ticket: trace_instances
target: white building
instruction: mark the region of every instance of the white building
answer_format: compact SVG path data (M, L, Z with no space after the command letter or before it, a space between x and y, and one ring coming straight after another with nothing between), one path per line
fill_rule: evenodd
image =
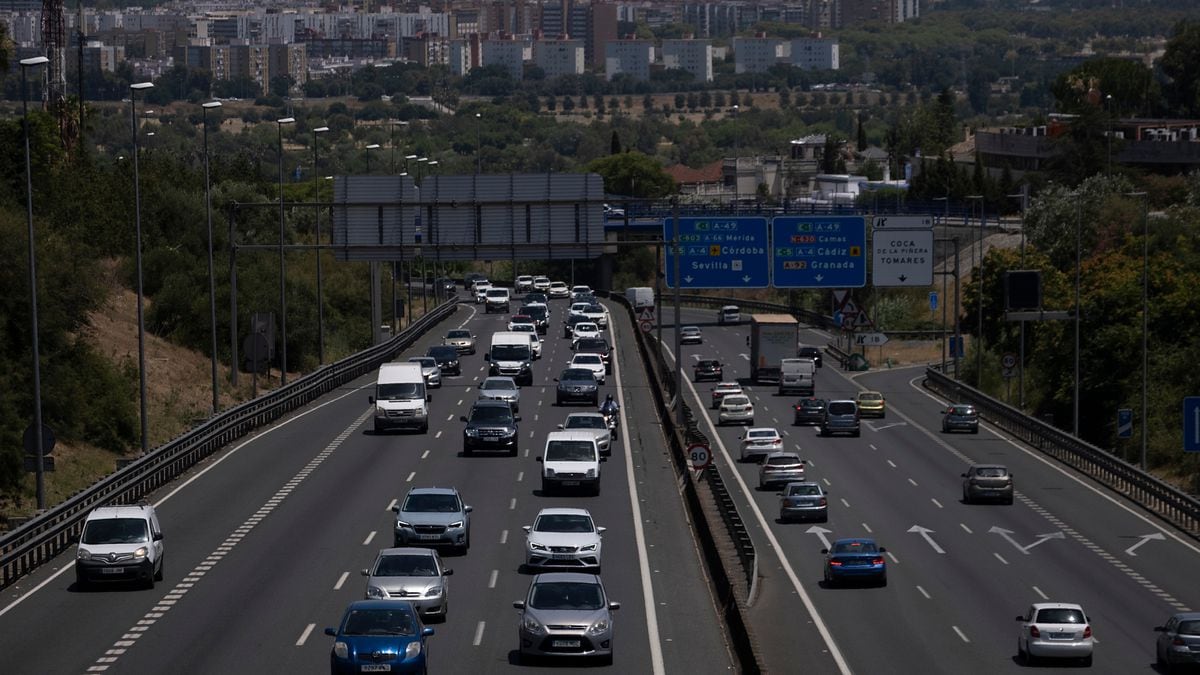
M791 41L790 48L790 64L805 70L839 70L839 44L836 38L796 38Z
M470 44L465 40L457 39L450 42L448 61L449 68L453 74L461 76L465 75L470 72Z
M685 39L664 39L662 44L663 60L664 67L668 69L681 69L692 73L697 82L711 82L713 78L713 48L711 42L707 40Z
M787 45L781 38L754 37L752 38L733 38L733 45L735 64L735 73L764 73L777 64L784 58Z
M649 40L638 40L617 40L608 42L605 49L606 80L610 81L619 74L627 74L640 81L648 80L650 64L654 61L654 43Z
M584 72L585 60L585 49L583 40L574 40L570 39L556 40L539 40L534 43L533 51L535 64L542 69L547 79L551 79L565 75L578 75Z
M523 67L525 51L525 43L515 40L486 40L481 43L481 62L484 67L498 65L504 68L514 80L521 80L523 76Z

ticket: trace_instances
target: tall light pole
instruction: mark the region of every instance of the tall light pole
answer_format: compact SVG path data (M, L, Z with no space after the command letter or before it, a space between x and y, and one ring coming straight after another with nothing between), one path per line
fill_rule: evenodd
M734 204L736 210L740 197L740 165L739 161L740 149L740 135L737 128L739 105L735 104L732 107L734 122L735 149L734 156L734 185L735 199Z
M280 383L281 387L286 385L287 359L287 326L286 303L286 267L284 247L285 241L284 193L284 159L282 137L282 129L284 125L295 123L295 119L291 117L277 119L278 145L279 199L279 239L278 244L281 327L281 338Z
M429 162L429 157L421 157L417 159L417 181L419 185L422 179L423 171L423 165Z
M32 209L32 187L26 73L28 68L46 64L50 61L44 56L20 60L24 147L26 184L28 244L28 267L31 303L30 311L33 358L33 381L34 425L36 441L36 494L38 511L45 508L44 472L44 458L45 454L41 397L39 330L36 267L35 238Z
M1076 240L1074 318L1074 384L1073 407L1073 435L1079 437L1080 364L1080 352L1081 328L1080 305L1081 259L1081 237L1082 205L1079 194L1076 194L1076 219L1075 236Z
M1142 406L1141 433L1141 447L1140 468L1145 472L1147 463L1148 427L1148 275L1148 209L1147 192L1129 192L1126 196L1141 197L1143 209L1143 259L1142 282L1142 383L1141 402Z
M209 165L210 161L208 145L209 126L207 119L207 114L210 109L216 109L222 107L221 101L211 101L202 104L202 114L204 126L204 155L207 237L207 243L210 307L211 347L211 369L212 411L215 415L219 408L218 394L217 353L217 327L216 322L213 229L212 224L210 170Z
M477 161L476 172L477 175L482 173L481 154L481 128L482 118L481 113L475 113L477 138L476 151L476 157Z
M378 143L372 143L365 146L366 154L366 173L370 175L370 169L371 153L370 151L378 149L381 147Z
M1106 175L1111 175L1111 157L1112 135L1112 115L1111 106L1113 98L1111 94L1106 94L1105 99L1105 103L1107 130L1106 136L1107 144L1107 162Z
M979 233L978 237L979 251L979 260L974 272L979 276L978 285L978 317L976 350L977 354L977 365L976 388L982 390L982 366L983 344L983 291L984 287L983 260L984 251L983 236L983 195L968 195L966 199L980 204ZM972 214L974 210L974 204L972 204Z
M317 249L316 256L316 270L318 317L318 352L319 364L324 365L324 327L323 304L323 282L320 221L321 207L318 203L315 214L315 229ZM320 187L318 142L319 134L328 132L330 127L322 126L313 129L313 141L314 163L313 173L314 179L314 201L319 202L321 191Z
M1024 410L1024 374L1025 352L1025 320L1020 320L1018 368L1018 407ZM1020 199L1021 222L1020 264L1024 270L1025 262L1025 214L1027 207L1027 185L1023 185L1020 193L1007 195L1008 198Z
M404 157L405 161L404 171L402 175L406 175L410 172L409 163L414 161L418 160L418 155L414 154L409 154Z
M132 129L135 197L136 268L139 382L141 448L143 453L148 452L148 429L145 360L144 296L143 289L142 240L142 232L140 214L140 181L139 170L138 125L136 114L136 96L139 91L148 90L154 86L151 81L130 84L131 119Z

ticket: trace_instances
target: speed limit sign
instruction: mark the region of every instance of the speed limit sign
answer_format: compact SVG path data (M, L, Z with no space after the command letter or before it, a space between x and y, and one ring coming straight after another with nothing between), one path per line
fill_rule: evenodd
M708 446L701 444L697 444L687 447L687 455L694 471L701 471L708 467L711 463L712 457Z
M1017 355L1010 353L1005 353L1002 357L1002 367L1006 369L1011 369L1016 367L1017 363Z

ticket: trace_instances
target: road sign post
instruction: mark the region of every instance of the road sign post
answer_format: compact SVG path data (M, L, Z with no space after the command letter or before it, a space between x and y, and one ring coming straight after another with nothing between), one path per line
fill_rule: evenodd
M932 230L887 230L875 232L872 241L872 284L876 287L909 287L930 286L933 282L933 254L934 236Z
M708 446L703 444L693 444L687 448L687 455L693 470L700 472L709 467L712 459L710 450Z
M779 216L772 219L772 284L778 288L858 288L866 285L866 264L864 252L866 244L866 222L862 216Z
M1200 396L1184 397L1183 404L1183 419L1184 451L1189 452L1200 452ZM1145 420L1141 420L1144 425Z
M887 343L889 339L885 333L873 332L871 333L859 333L854 335L855 346L881 346Z
M668 286L675 288L701 289L710 288L766 288L770 284L767 221L764 217L681 217L664 220L664 240L671 240L677 225L679 241L678 266L673 247L667 248L666 272Z

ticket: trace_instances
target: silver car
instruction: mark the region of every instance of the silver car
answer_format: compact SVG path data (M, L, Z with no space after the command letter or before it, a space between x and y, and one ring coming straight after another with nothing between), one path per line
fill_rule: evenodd
M365 595L365 599L394 599L410 601L423 618L434 618L443 621L447 618L449 586L445 578L454 572L445 567L436 551L426 548L388 548L381 550L372 566L361 571L362 575L368 577Z
M422 374L425 380L427 386L432 388L441 386L441 370L435 358L424 356L417 356L408 358L408 362L419 363L421 366Z
M718 426L730 423L753 425L754 419L754 408L749 398L743 394L731 394L723 397L718 410Z
M822 522L828 522L828 493L824 491L818 483L812 482L791 482L786 485L784 489L779 495L781 499L779 519L784 522L812 519Z
M476 338L469 329L452 329L447 332L443 340L443 344L453 346L457 349L460 354L476 354Z
M433 488L411 488L401 504L391 507L396 514L394 533L394 542L397 547L413 544L426 546L439 545L451 545L465 555L470 545L470 515L472 507L464 503L456 488Z
M611 454L611 433L606 423L604 415L598 412L570 413L563 424L558 425L559 430L586 430L594 433L601 455L607 456Z
M701 344L703 340L701 329L697 326L684 326L680 328L679 337L681 344Z
M504 401L509 403L514 414L519 413L520 389L512 377L502 376L489 376L482 381L479 386L479 398Z
M1006 504L1012 504L1014 496L1013 476L1004 465L994 464L975 464L962 474L963 481L962 494L964 503L970 503L978 501L999 501Z
M805 461L793 452L774 452L764 456L759 469L759 488L764 489L777 484L805 480Z
M1161 672L1173 672L1176 666L1200 666L1200 612L1186 612L1172 615L1165 624L1154 628L1155 632L1159 633L1156 643L1156 662Z
M1032 604L1024 615L1017 616L1016 621L1020 623L1017 646L1019 660L1030 665L1039 658L1079 659L1084 666L1091 666L1093 660L1094 638L1089 619L1080 605L1072 603L1041 602Z
M518 650L520 657L533 656L551 656L581 658L599 658L604 665L611 665L613 658L613 613L621 605L608 599L599 576L590 574L555 572L536 575L532 581L525 600L512 603L520 612L518 632Z
M601 536L606 528L596 526L590 514L586 509L574 508L544 508L538 514L533 525L522 527L526 534L526 566L532 568L560 567L565 568L593 568L595 574L600 574L602 546Z

